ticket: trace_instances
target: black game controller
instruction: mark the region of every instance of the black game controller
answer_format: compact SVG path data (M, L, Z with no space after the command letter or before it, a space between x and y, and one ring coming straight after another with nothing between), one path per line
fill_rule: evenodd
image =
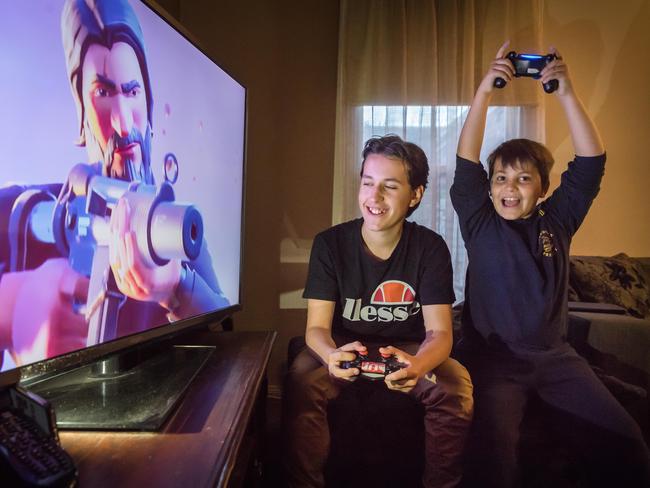
M379 360L375 361L370 360L367 355L356 353L357 357L351 361L341 361L339 365L342 369L358 368L362 377L372 380L383 380L385 376L408 366L407 364L399 362L393 355L385 354L380 354Z
M541 77L540 73L545 66L558 57L554 54L541 55L533 54L519 54L512 51L507 54L506 58L511 61L515 69L515 77L530 77L536 79ZM546 93L551 93L558 89L559 85L558 80L553 79L543 84L543 88ZM506 85L506 81L500 77L494 79L494 86L497 88L502 88Z

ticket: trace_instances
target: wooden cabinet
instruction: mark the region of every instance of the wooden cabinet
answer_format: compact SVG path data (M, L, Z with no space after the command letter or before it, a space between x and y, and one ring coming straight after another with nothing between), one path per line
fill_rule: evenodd
M215 332L203 331L182 338L181 344L211 345L217 348L206 364L192 382L185 394L159 432L60 431L61 444L74 458L79 471L79 485L83 487L140 487L144 486L171 487L238 486L259 467L265 412L266 368L276 332Z

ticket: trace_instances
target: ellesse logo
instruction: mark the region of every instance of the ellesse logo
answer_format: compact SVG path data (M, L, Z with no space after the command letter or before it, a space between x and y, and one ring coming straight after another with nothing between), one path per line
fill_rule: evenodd
M390 280L382 283L376 288L371 297L371 303L377 305L404 305L411 304L415 298L415 290L408 284L398 280Z
M362 299L345 298L345 304L343 312L343 317L351 321L364 321L369 322L376 321L380 322L399 321L405 321L411 315L416 315L420 310L421 306L415 299L415 292L412 286L407 283L397 280L389 280L380 284L374 291L371 296L370 305L362 306Z

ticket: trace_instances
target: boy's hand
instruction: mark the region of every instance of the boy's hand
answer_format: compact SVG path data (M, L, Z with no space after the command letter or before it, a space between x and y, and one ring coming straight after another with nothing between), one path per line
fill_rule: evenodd
M545 83L555 78L558 82L558 88L555 94L561 97L573 93L573 88L568 68L562 57L554 47L550 47L549 53L555 54L556 59L547 64L541 72L540 82Z
M492 62L488 71L481 82L477 91L485 94L489 94L495 89L494 84L496 78L503 78L506 82L510 82L514 76L515 72L514 67L511 61L505 57L509 41L506 41L499 49L494 60Z
M330 375L336 378L348 381L352 381L356 380L361 371L357 368L344 369L340 367L340 361L351 361L357 358L356 357L355 352L362 354L367 354L367 348L360 341L356 341L344 345L331 352L328 357L328 370Z
M425 373L420 371L418 358L392 346L389 346L379 349L379 353L393 355L398 361L408 366L390 374L385 377L385 383L389 389L407 393L413 389L420 378Z

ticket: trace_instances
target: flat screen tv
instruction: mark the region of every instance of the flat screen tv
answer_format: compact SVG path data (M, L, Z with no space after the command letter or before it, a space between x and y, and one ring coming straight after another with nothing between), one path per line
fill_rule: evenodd
M5 3L0 18L0 58L3 62L0 91L3 95L0 141L0 384L11 384L21 375L23 386L52 401L61 428L156 428L208 355L219 353L206 348L147 347L170 335L223 320L240 308L240 281L246 109L246 89L216 64L178 24L152 2L136 0L38 0ZM118 404L134 403L129 394L147 397L143 412L120 412L108 406L112 396ZM150 390L164 390L159 399Z

